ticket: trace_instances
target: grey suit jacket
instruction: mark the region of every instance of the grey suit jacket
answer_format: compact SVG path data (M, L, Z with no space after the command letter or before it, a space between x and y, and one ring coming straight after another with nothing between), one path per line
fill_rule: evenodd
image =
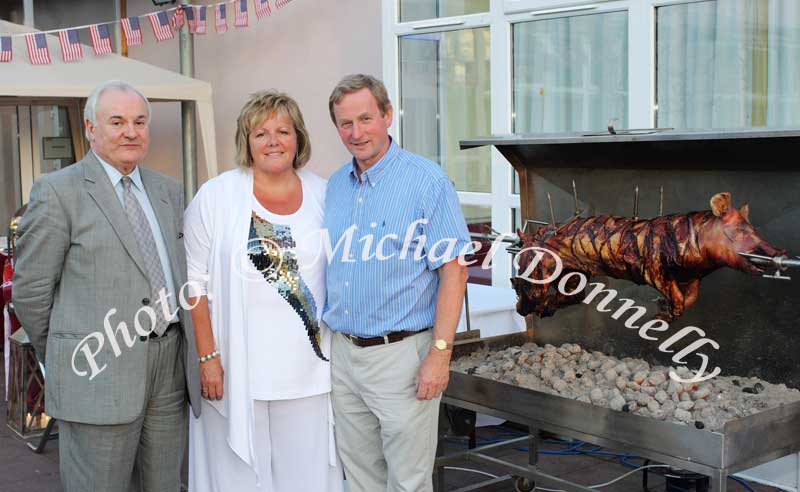
M137 242L121 204L106 173L92 152L78 163L40 178L34 184L29 205L19 224L12 295L16 313L34 348L46 362L46 410L49 415L62 420L100 425L128 423L141 416L145 402L145 382L149 339L136 333L134 322L136 313L145 303L156 308ZM186 262L182 231L184 200L180 185L169 177L141 167L141 176L165 240L176 290L187 282ZM182 310L179 315L182 325L187 386L190 402L196 415L200 412L199 373L191 312ZM85 351L96 353L94 377ZM123 321L127 327L129 348L123 329L118 329ZM142 325L149 327L148 316L140 314ZM109 331L114 335L119 350L109 338ZM106 317L112 330L104 329Z

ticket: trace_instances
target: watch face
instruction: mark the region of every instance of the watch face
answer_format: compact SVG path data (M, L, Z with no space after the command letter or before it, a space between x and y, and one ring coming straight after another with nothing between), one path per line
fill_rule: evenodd
M434 346L438 349L441 350L445 350L447 347L447 342L441 339L439 339L434 342Z

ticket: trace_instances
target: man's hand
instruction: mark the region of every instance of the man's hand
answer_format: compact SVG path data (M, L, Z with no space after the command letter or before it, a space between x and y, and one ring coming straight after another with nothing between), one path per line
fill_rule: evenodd
M447 386L449 379L449 366L452 350L447 350L441 351L432 347L430 351L421 364L417 374L416 383L417 399L424 400L430 400L440 396Z
M217 357L200 363L200 377L202 397L208 400L221 400L223 396L224 374L220 359L221 358Z

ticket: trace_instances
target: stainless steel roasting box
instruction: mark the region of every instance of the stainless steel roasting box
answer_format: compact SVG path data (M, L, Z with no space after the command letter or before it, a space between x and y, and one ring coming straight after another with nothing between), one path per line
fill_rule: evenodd
M455 460L464 458L508 466L514 475L528 478L541 486L573 491L593 490L568 481L542 473L536 469L537 430L545 430L558 435L628 452L655 461L709 476L711 480L711 491L725 492L727 476L792 453L800 451L800 402L785 405L724 423L722 431L712 431L613 410L460 372L450 371L450 384L443 397L444 403L530 426L530 467L519 467L484 454L485 448L480 448L437 459L437 470ZM532 331L524 333L499 336L456 347L456 358L479 348L501 349L533 341Z

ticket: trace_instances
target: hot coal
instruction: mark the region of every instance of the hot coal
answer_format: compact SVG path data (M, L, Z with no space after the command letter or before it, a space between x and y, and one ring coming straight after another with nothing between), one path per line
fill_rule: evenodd
M588 352L575 343L558 346L528 343L494 351L483 349L453 361L450 369L482 377L637 415L691 425L704 430L721 430L725 422L800 400L800 391L788 387L784 384L773 384L753 377L721 376L699 383L681 383L670 379L669 372L674 370L682 379L690 379L693 373L686 367L652 366L642 359L626 358L621 359L598 352Z

